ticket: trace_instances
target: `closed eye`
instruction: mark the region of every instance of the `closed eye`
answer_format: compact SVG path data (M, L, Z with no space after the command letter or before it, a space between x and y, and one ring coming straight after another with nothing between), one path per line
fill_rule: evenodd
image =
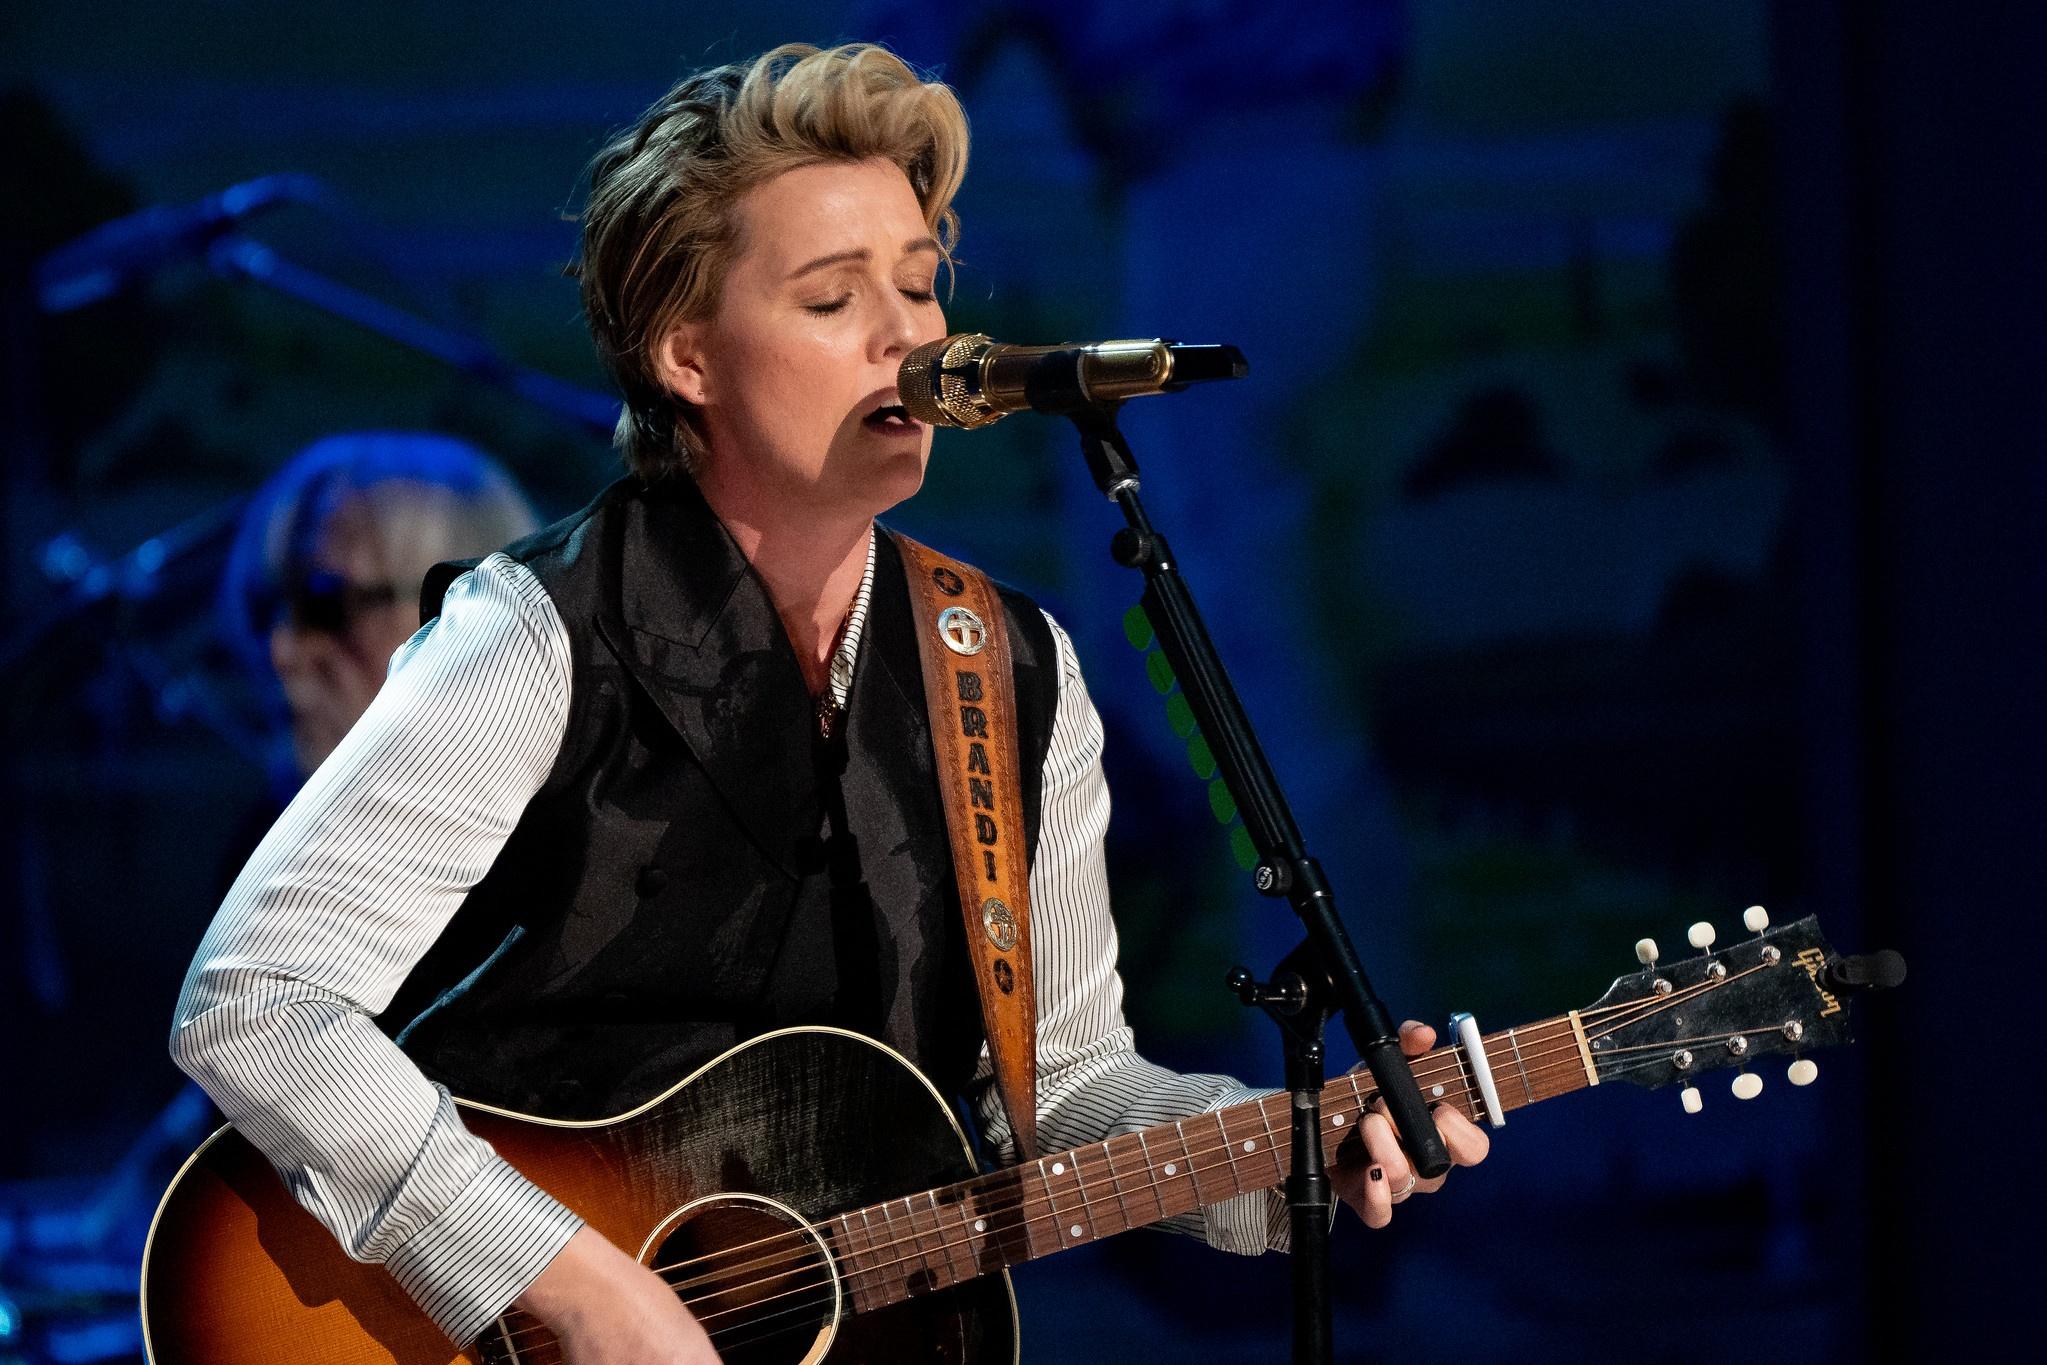
M843 309L850 300L850 294L829 302L809 304L804 305L806 311L819 315L830 315Z

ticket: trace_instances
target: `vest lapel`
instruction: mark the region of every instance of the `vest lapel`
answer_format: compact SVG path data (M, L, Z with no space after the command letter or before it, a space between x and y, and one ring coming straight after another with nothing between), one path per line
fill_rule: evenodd
M678 475L627 501L619 530L620 595L598 617L599 634L693 754L736 818L768 858L786 874L797 876L817 833L815 821L791 820L791 814L818 811L811 747L811 696L765 585L689 479Z

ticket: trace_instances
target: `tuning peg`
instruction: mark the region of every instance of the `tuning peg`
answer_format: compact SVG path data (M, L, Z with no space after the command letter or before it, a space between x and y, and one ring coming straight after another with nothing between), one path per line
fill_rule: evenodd
M1770 919L1767 911L1762 905L1754 905L1745 910L1743 920L1747 930L1760 935L1769 927Z
M1653 968L1658 960L1659 952L1656 942L1651 938L1644 938L1637 941L1634 947L1634 951L1638 961L1644 966Z
M1695 1085L1685 1084L1680 1093L1681 1104L1685 1113L1690 1114L1699 1114L1704 1106L1701 1094Z
M1762 1076L1752 1072L1743 1071L1734 1078L1731 1085L1732 1092L1737 1099L1751 1100L1757 1097L1763 1088Z
M1687 937L1691 946L1702 951L1710 948L1716 940L1716 931L1710 922L1700 921L1690 926Z
M1809 1059L1800 1058L1789 1065L1787 1075L1789 1082L1795 1086L1805 1086L1815 1082L1818 1073L1816 1063Z

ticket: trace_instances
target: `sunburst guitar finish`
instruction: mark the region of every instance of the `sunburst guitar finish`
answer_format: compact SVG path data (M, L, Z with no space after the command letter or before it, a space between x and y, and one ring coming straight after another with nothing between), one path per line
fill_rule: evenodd
M556 1123L465 1104L465 1122L517 1168L616 1244L676 1281L729 1365L1014 1361L1017 1353L1014 1303L1005 1273L973 1278L888 1303L861 1302L847 1269L891 1260L890 1238L832 1218L966 1179L976 1169L964 1136L946 1104L908 1061L872 1040L835 1030L803 1029L767 1035L724 1054L653 1103L620 1118L589 1124ZM467 1350L457 1351L381 1267L351 1261L328 1231L294 1201L267 1160L234 1130L222 1128L192 1157L163 1199L145 1251L142 1308L147 1352L155 1365L384 1365L446 1365L455 1361L533 1365L562 1360L559 1346L539 1323L511 1313Z

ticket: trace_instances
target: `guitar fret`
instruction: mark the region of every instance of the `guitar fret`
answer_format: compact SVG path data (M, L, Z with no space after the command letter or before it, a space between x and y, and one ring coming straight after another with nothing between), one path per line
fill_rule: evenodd
M1460 1044L1449 1049L1458 1063L1463 1084L1463 1095L1459 1097L1450 1097L1444 1100L1469 1118L1482 1121L1481 1107L1483 1102L1474 1076L1470 1069L1468 1051Z
M1041 1255L1064 1246L1068 1241L1064 1231L1066 1224L1065 1216L1059 1208L1056 1195L1052 1185L1049 1160L1042 1159L1036 1163L1050 1219L1035 1218L1030 1221L1033 1255ZM1041 1240L1046 1248L1042 1251L1038 1250Z
M1184 1127L1184 1120L1176 1120L1173 1126L1179 1142L1181 1153L1177 1163L1168 1163L1187 1184L1192 1197L1189 1208L1199 1207L1205 1202L1202 1197L1198 1171L1193 1160L1192 1151Z
M1225 1157L1224 1171L1229 1184L1227 1197L1232 1197L1246 1189L1238 1172L1238 1143L1229 1132L1222 1114L1218 1112L1211 1115L1215 1120L1218 1134Z
M1516 1030L1510 1027L1505 1031L1529 1104L1535 1104L1536 1098L1530 1080L1526 1064L1516 1037Z
M1168 1216L1167 1206L1161 1184L1161 1176L1152 1159L1144 1132L1141 1130L1136 1134L1146 1170L1146 1187L1152 1194L1157 1206L1157 1218L1162 1219Z
M1095 1235L1093 1212L1078 1170L1076 1151L1049 1160L1048 1189L1053 1175L1062 1180L1071 1179L1076 1213L1061 1213L1057 1218L1055 1226L1056 1241L1061 1245L1075 1245L1086 1240L1093 1240ZM1076 1214L1083 1221L1074 1221Z
M853 1261L861 1286L855 1297L857 1306L878 1307L886 1302L886 1282L880 1280L870 1281L871 1273L879 1269L878 1258L872 1254L875 1245L871 1220L865 1207L859 1210L861 1221L861 1229L858 1242L864 1245L854 1253ZM862 1252L868 1254L870 1265L863 1267L858 1264ZM847 1220L848 1231L852 1231L852 1224Z
M885 1305L905 1296L900 1266L893 1268L894 1272L880 1278L876 1288L880 1302ZM899 1243L886 1202L878 1207L883 1220L884 1244L876 1250L880 1253L886 1253ZM877 1271L883 1269L885 1262L884 1255L877 1255ZM864 1219L867 1211L862 1209ZM870 1222L869 1229L871 1237L872 1230Z
M1108 1156L1106 1143L1097 1143L1073 1152L1074 1169L1082 1190L1090 1231L1090 1238L1097 1239L1125 1231L1130 1224L1113 1201L1117 1200L1113 1163ZM1083 1166L1083 1158L1101 1155L1107 1170L1109 1197L1105 1202L1098 1193L1089 1192L1090 1178Z
M939 1272L932 1267L931 1255L926 1242L926 1234L918 1228L915 1206L910 1196L905 1196L902 1201L905 1205L906 1219L910 1225L919 1275L925 1282L912 1291L906 1283L906 1289L910 1292L928 1291L939 1286ZM941 1255L944 1242L941 1232L940 1239Z
M926 1193L931 1205L934 1223L938 1229L949 1273L949 1283L960 1283L973 1278L973 1270L977 1247L966 1220L959 1215L957 1205L952 1216L960 1224L956 1229L948 1230L947 1218L934 1190ZM966 1266L963 1270L956 1259L957 1254L967 1256ZM955 1231L969 1233L963 1238L951 1235Z
M1130 1214L1127 1196L1123 1190L1120 1175L1117 1170L1114 1154L1114 1144L1121 1138L1112 1138L1100 1144L1108 1171L1111 1192L1116 1202L1120 1225L1118 1231L1127 1230L1136 1224Z
M1280 1153L1280 1143L1274 1131L1271 1112L1269 1106L1272 1098L1289 1098L1284 1095L1258 1100L1256 1104L1266 1134L1267 1144L1267 1164L1279 1173L1281 1179L1284 1179L1285 1170Z

